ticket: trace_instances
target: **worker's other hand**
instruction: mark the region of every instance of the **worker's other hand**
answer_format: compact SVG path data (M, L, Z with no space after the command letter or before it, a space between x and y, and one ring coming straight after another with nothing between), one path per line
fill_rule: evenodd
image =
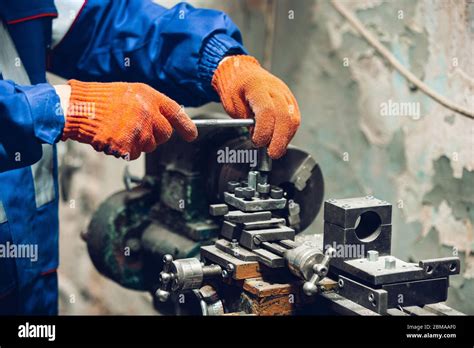
M197 130L194 124L180 106L176 102L145 84L116 82L112 83L82 82L75 80L70 80L71 92L67 109L65 126L63 131L62 140L71 139L92 145L97 151L102 151L108 154L131 160L138 158L142 152L152 152L158 145L167 141L172 134L173 128L187 141L193 141L197 136Z
M268 146L268 155L273 158L278 158L284 155L289 144L300 124L300 114L296 100L286 84L282 81L261 67L257 60L251 56L238 55L228 57L220 63L213 76L212 85L219 95L224 108L232 118L255 118L255 126L253 131L252 140L257 147Z

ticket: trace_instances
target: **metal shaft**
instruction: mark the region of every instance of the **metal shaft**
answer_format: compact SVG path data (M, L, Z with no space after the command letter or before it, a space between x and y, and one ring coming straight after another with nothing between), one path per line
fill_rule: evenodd
M257 150L257 167L256 169L265 174L271 171L272 167L272 159L268 156L267 147L262 147Z
M199 128L220 127L242 127L253 126L255 123L254 119L192 119L193 123Z

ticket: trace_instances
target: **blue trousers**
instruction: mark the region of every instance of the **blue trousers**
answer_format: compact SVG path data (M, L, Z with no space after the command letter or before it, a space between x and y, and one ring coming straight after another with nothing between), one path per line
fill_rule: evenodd
M6 294L0 296L0 315L57 315L58 311L58 289L57 272L55 271L50 273L38 276L34 279L26 286L20 289L18 288L14 288Z

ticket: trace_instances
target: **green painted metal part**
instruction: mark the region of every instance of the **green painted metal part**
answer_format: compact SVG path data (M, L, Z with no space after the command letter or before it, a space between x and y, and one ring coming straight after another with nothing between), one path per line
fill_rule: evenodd
M194 241L180 234L172 232L164 225L158 222L154 222L147 227L143 234L142 240L143 246L149 255L158 255L162 256L166 254L171 254L175 259L182 258L196 257L199 253L202 243ZM161 263L155 265L157 270L161 269Z
M201 245L210 244L219 231L219 226L208 217L206 196L202 191L202 182L196 177L187 177L171 172L164 172L160 184L161 192L138 186L130 191L121 191L114 194L103 202L94 214L90 223L86 237L89 253L95 266L102 274L129 289L148 291L154 287L162 265L161 260L164 254L171 254L178 259L198 256ZM182 210L178 206L182 197L184 202ZM169 202L177 202L177 206L169 207Z
M144 229L150 224L149 211L158 198L157 192L140 187L136 187L130 191L121 191L114 194L102 203L93 216L85 237L87 242L89 253L94 264L101 273L120 284L128 288L139 290L148 289L143 272L143 255L126 243L131 240L138 241Z

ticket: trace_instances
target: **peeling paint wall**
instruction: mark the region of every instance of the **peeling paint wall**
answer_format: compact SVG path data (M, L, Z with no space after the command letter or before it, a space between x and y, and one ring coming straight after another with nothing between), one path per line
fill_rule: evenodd
M393 203L393 252L397 257L414 260L457 254L462 258L462 275L453 278L448 304L469 313L474 313L474 205L474 121L458 115L439 105L409 84L355 32L352 28L332 7L328 1L278 1L272 71L287 81L298 98L303 117L302 126L294 141L314 155L320 163L326 178L326 198L372 194ZM395 56L418 77L439 93L468 108L474 108L474 45L474 4L463 1L390 1L361 0L344 2ZM245 40L254 55L261 58L263 53L258 41L262 35L262 14L256 11L245 18L239 13L232 17L241 25ZM321 216L308 232L322 232Z

